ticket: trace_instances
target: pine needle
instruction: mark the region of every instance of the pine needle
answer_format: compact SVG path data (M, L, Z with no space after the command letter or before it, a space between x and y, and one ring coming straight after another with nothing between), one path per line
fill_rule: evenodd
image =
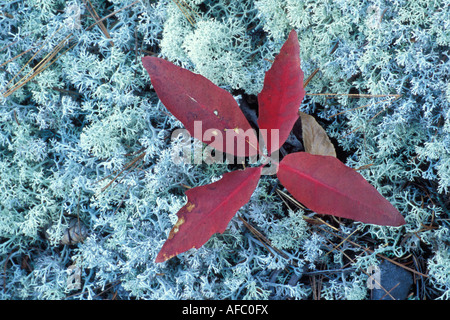
M311 75L307 78L303 85L303 88L305 88L316 74L318 73L319 69L318 67L317 69L315 69Z
M194 26L196 22L193 16L190 12L192 12L198 15L184 0L181 4L176 0L173 0L173 1L178 7L183 14L192 26Z
M36 77L40 73L46 69L58 59L62 54L56 57L58 53L62 50L72 35L71 33L59 42L53 50L49 53L35 66L24 76L17 81L19 82L16 83L3 94L4 99L5 98L11 95L17 90ZM19 71L8 83L7 86L11 84L14 80L32 60L42 49L45 44L45 42L41 47L30 59ZM60 28L55 32L57 32L62 28ZM63 54L68 51L66 50Z
M25 51L19 54L12 58L11 58L0 65L0 67L2 67L18 58L34 49L35 48L30 48ZM37 44L39 45L42 43Z
M9 96L29 82L34 79L37 75L45 70L69 50L73 48L76 44L74 44L64 51L59 56L58 54L72 37L72 32L56 45L56 47L41 60L26 75L21 78L11 87L2 94L4 98ZM91 4L91 8L92 12L90 11L96 21L84 30L88 30L96 25L100 25L100 27L107 37L110 38L109 34L102 22L108 18L130 7L139 2L139 0L136 0L130 4L100 19ZM6 86L10 86L13 82L21 73L42 50L44 46L64 27L62 26L57 30L47 39L42 44L39 48L12 79L8 82ZM28 49L15 57L3 63L0 67L16 59L32 50ZM86 0L90 2L90 0ZM111 43L113 45L112 40Z
M346 96L354 98L370 98L389 97L394 97L399 98L403 95L399 94L384 94L380 95L366 94L347 94L327 93L306 93L306 95L313 96Z
M269 247L279 254L284 258L287 259L288 257L286 254L279 249L275 247L271 244L270 240L265 237L262 233L255 228L244 219L240 216L238 216L238 217L252 234L258 239L271 254L273 254L273 253L269 248Z
M283 202L289 207L289 206L283 198L285 198L292 202L294 204L299 208L302 209L306 209L306 207L301 204L296 200L281 190L280 189L276 189L276 192L280 195ZM337 228L331 225L322 219L318 217L311 217L303 216L304 219L320 223L321 224L327 225L327 226L336 231L340 231Z
M345 238L338 244L334 246L331 250L326 253L325 256L326 256L331 253L335 250L339 249L337 248L339 247L343 244L355 233L360 230L360 228L359 226Z
M108 184L101 189L101 193L102 192L108 188L113 183L114 183L124 171L128 169L132 170L137 167L137 164L145 157L146 153L144 152L142 153L127 164ZM99 181L101 181L105 179L105 178L101 180Z
M141 0L137 0L133 2L120 9L115 11L108 15L98 20L94 23L90 25L90 26L85 29L88 30L92 28L96 25L99 24L105 20L113 16L119 12L120 12L134 5L140 1Z
M400 263L381 254L377 253L376 254L377 256L390 262L404 269L417 275L424 276L422 277L427 277L429 276L416 270L408 267ZM349 239L345 240L354 246L362 249L362 250L372 254L374 253L374 251L368 248L362 246ZM324 231L331 234L336 237L343 239L345 238L343 237L319 226L317 227Z
M101 30L105 36L106 38L111 39L111 37L106 27L103 22L104 21L100 21L99 22L100 18L94 8L90 0L83 0L84 3L90 14L95 21L99 23L98 24ZM111 46L114 46L114 44L112 40L110 42Z

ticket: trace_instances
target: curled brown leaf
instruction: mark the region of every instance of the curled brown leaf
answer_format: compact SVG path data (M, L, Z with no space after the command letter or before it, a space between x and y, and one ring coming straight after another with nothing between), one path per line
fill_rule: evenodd
M315 119L314 117L303 112L299 111L299 113L301 120L303 143L306 152L317 155L326 155L336 157L336 152L334 147L325 131Z

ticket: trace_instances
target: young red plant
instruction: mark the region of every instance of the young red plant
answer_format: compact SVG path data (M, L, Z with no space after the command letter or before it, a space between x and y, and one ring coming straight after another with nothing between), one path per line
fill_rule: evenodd
M218 150L239 157L261 155L264 145L268 156L273 155L286 140L299 116L298 111L305 94L303 87L303 73L300 66L300 52L297 34L293 29L265 76L263 89L258 96L259 114L258 125L264 141L258 141L256 134L231 94L215 85L205 78L157 57L143 57L141 62L150 75L152 84L160 100L172 114L180 120L191 135ZM287 155L279 163L271 159L277 167L277 177L293 197L310 209L320 214L327 214L351 219L365 223L390 226L399 226L405 223L404 218L385 198L358 173L332 156L316 155L305 152L298 152ZM229 222L239 209L248 202L257 185L263 170L263 165L225 173L220 180L211 184L193 188L186 191L187 203L177 214L178 220L156 258L155 262L162 262L190 249L201 247L214 233L223 233ZM210 139L215 136L228 134L232 132L232 139ZM195 130L195 121L200 121L202 130ZM235 146L235 138L246 142L242 145ZM212 129L212 135L205 132Z

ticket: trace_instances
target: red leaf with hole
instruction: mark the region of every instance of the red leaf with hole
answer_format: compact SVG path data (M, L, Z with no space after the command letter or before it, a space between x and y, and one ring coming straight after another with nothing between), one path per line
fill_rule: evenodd
M303 87L303 72L300 67L300 52L297 34L293 29L289 35L289 37L282 47L279 54L276 57L270 69L266 72L263 89L258 95L259 113L258 124L260 129L264 129L267 134L266 141L266 145L269 155L281 147L288 137L295 123L299 116L298 113L300 105L305 95L305 91ZM273 129L279 129L279 137L275 135L273 139L279 139L279 141L275 141L271 138Z
M222 179L214 183L190 189L185 192L189 202L177 213L178 218L177 222L170 232L169 236L158 255L155 261L160 262L166 261L174 256L193 248L200 248L214 233L223 233L229 222L239 209L248 202L258 183L261 173L262 167L256 167L227 173L223 175Z
M161 58L147 56L142 58L143 65L149 74L154 88L159 98L166 108L182 123L192 136L208 144L217 150L239 156L252 156L258 154L257 136L231 94L204 77L177 66ZM232 143L235 139L226 139L233 136L242 143Z
M405 224L404 218L386 199L355 170L350 168L334 157L328 156L314 155L304 152L288 154L280 163L277 177L283 185L296 199L315 212L322 214L327 214L359 221L371 224L397 226Z

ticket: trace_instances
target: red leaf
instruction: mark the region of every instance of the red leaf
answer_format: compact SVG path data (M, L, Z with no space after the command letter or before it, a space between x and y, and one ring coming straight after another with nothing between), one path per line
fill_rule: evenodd
M233 154L237 156L252 156L258 154L257 137L232 95L225 90L220 88L204 77L177 66L161 58L147 56L142 58L143 65L149 74L154 88L159 98L166 108L182 123L192 136L208 144L217 150ZM241 143L235 143L233 138L226 139L227 134L229 137L236 136ZM200 120L200 125L194 123Z
M403 225L405 221L401 214L370 184L358 173L335 158L330 156L313 155L305 152L300 152L287 155L279 164L278 179L295 198L310 209L321 214L328 214L372 224L395 226Z
M177 222L170 232L169 236L155 260L155 262L163 262L175 256L192 248L200 248L214 233L223 233L231 219L241 207L247 203L256 187L261 174L262 167L250 168L240 171L235 171L224 174L222 179L214 183L190 189L186 191L188 202L177 214L178 218Z
M266 72L263 89L258 95L259 111L259 115L258 124L260 129L265 129L267 133L266 144L269 156L274 151L281 147L288 137L292 129L294 124L299 117L298 112L300 105L305 95L305 91L303 87L303 72L300 67L300 52L297 34L293 29L287 40L276 57L270 70ZM270 138L272 129L279 129L279 140L278 144Z

